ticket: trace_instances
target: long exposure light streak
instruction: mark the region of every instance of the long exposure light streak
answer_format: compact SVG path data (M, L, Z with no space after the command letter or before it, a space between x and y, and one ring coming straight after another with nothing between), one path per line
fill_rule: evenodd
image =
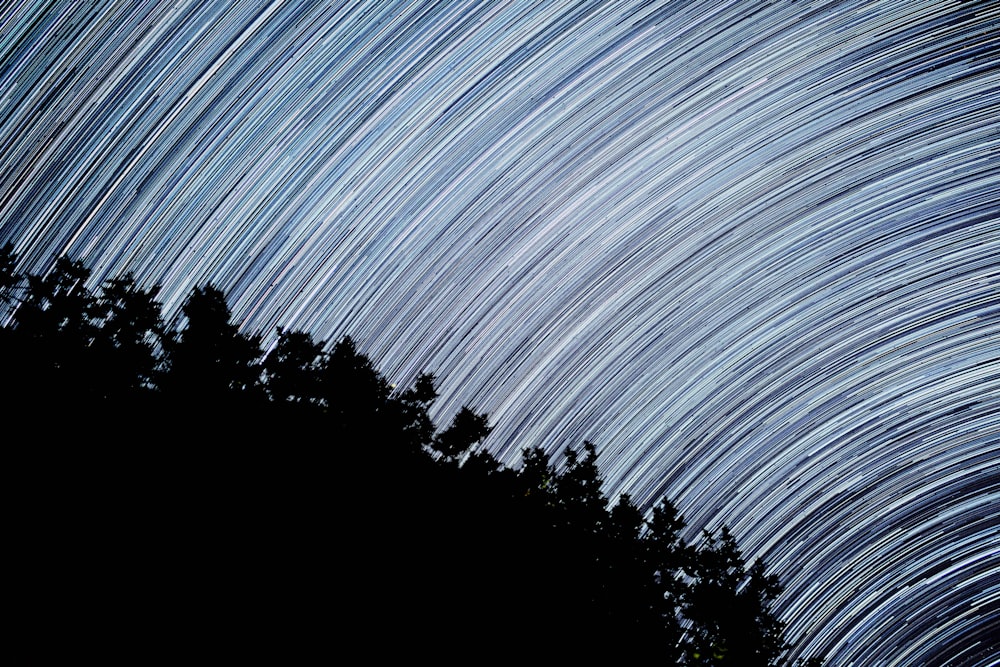
M543 446L557 463L564 447L596 443L609 497L627 492L645 510L667 495L697 531L729 524L749 557L761 556L787 586L779 609L801 654L825 653L831 665L996 665L1000 627L1000 49L1000 6L978 1L696 2L297 2L273 0L84 3L54 0L3 4L0 15L0 242L13 241L26 270L43 271L59 253L86 262L97 281L129 271L145 284L159 284L166 313L173 316L193 286L210 282L225 291L243 328L273 338L276 326L303 329L328 342L349 334L391 380L404 387L422 370L437 373L442 395L434 413L444 419L464 404L488 413L495 427L486 444L503 462L517 467L523 447Z

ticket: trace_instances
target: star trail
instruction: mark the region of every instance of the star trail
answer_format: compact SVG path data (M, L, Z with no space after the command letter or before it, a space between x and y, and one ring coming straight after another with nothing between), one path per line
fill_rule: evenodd
M0 15L0 244L12 240L26 270L44 271L58 254L85 261L99 281L131 271L143 284L158 284L166 315L174 315L193 286L211 282L225 292L243 329L273 338L277 326L305 330L328 343L349 334L390 380L404 386L424 370L439 376L441 421L465 404L488 414L495 429L485 443L504 464L519 466L522 447L542 446L558 464L564 447L595 443L610 498L627 492L643 510L668 496L688 519L690 534L728 524L749 558L761 556L787 587L778 608L799 655L824 654L830 665L1000 665L1000 54L1000 5L990 2L748 2L730 1L378 2L152 1L4 3Z

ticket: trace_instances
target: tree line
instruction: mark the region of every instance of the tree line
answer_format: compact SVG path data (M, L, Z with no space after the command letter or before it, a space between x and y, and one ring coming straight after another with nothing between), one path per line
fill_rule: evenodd
M424 372L407 388L394 387L348 335L328 345L304 331L278 329L275 343L264 351L261 336L241 332L222 292L209 284L192 289L173 324L165 322L155 286L144 289L129 274L90 287L91 272L83 263L60 256L46 274L20 273L12 244L0 249L0 359L4 374L8 468L16 476L15 549L23 575L26 630L52 625L52 611L91 642L120 641L123 631L147 647L186 646L197 638L222 651L288 657L301 650L362 651L365 655L425 657L441 661L650 659L676 665L788 666L793 647L773 609L783 587L759 559L748 563L728 527L687 542L683 515L665 498L645 515L626 494L613 503L604 493L594 443L566 448L557 463L540 447L525 446L518 470L501 465L484 446L491 430L488 415L464 406L442 428L429 417L438 392L436 376ZM816 657L795 664L821 665Z

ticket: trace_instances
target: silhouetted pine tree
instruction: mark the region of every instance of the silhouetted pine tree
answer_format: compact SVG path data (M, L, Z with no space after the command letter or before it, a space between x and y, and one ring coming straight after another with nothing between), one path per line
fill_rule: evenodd
M149 391L153 388L159 363L158 348L162 345L166 332L161 313L161 305L155 298L157 287L148 290L140 288L130 274L120 278L111 279L104 282L92 310L96 320L97 329L90 346L92 361L90 371L95 393L103 400L132 401L141 396L144 400Z
M310 333L299 331L289 331L279 327L277 341L274 347L264 358L262 365L265 376L264 381L269 398L276 403L287 403L321 405L323 396L319 373L324 363L323 343L314 341Z
M260 358L262 354L259 336L243 334L231 319L231 313L223 292L210 285L194 288L182 306L183 325L164 340L165 359L164 370L156 380L164 396L175 408L203 418L215 413L215 420L224 415L228 419L230 409L240 404L247 405L262 397Z

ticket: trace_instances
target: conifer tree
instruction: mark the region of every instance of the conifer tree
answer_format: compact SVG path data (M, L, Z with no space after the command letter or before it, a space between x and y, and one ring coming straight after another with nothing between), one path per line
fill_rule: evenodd
M223 292L211 285L195 287L182 306L183 326L165 341L166 367L159 384L170 400L194 407L209 407L213 404L229 404L238 398L252 396L260 387L260 336L242 334L233 320Z

